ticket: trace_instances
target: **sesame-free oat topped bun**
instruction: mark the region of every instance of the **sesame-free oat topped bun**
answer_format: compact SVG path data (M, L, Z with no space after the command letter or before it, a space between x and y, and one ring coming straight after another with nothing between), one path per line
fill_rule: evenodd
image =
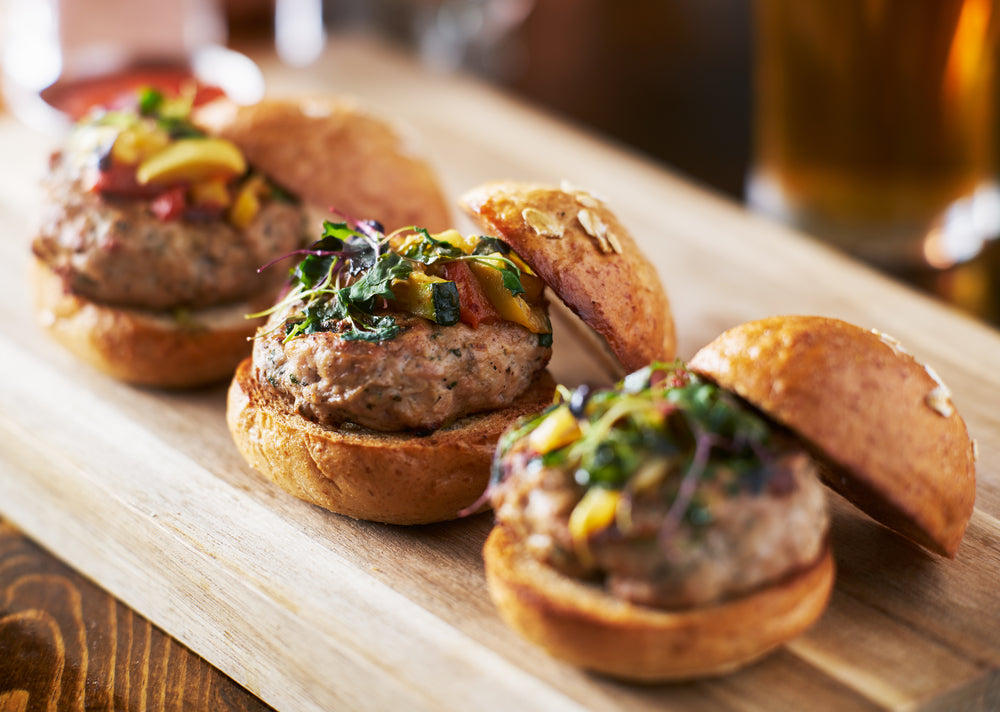
M324 211L331 209L351 218L379 220L387 230L415 225L436 231L451 227L450 212L436 174L428 162L408 149L401 135L390 122L365 110L351 100L329 96L305 96L301 97L267 99L252 105L242 106L226 100L215 101L199 109L193 117L196 123L215 134L238 144L250 163L268 175L272 175L307 204Z
M498 180L475 188L460 197L460 205L480 226L505 240L536 272L556 295L588 326L603 338L626 371L633 371L655 360L668 361L674 357L676 348L674 325L668 298L660 282L655 268L641 252L630 234L603 202L586 191Z
M804 438L820 458L826 483L877 520L935 553L954 557L972 513L975 495L975 447L940 378L886 335L835 319L815 316L777 316L747 323L729 330L695 354L688 364L692 370L737 394Z

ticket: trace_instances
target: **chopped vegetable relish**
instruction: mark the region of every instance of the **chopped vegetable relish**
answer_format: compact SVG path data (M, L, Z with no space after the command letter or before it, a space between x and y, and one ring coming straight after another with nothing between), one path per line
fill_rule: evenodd
M97 109L76 124L71 140L71 148L94 163L89 189L109 199L149 199L151 212L162 221L177 220L198 221L224 219L240 229L247 227L256 216L265 200L291 201L288 194L251 170L241 150L228 140L207 135L190 120L195 93L190 92L171 97L148 87L136 93L132 104L112 109Z
M463 322L472 326L504 320L517 323L538 335L541 346L551 345L551 326L544 306L543 283L504 241L492 237L464 236L452 229L432 236L426 229L409 227L388 234L374 221L346 222L325 221L322 238L298 253L305 257L291 270L290 289L282 301L262 314L269 314L294 307L298 313L285 320L286 340L321 331L338 331L345 340L381 341L395 337L400 328L394 314L404 311L445 326Z
M701 495L708 489L734 496L742 492L759 493L772 477L771 424L734 395L686 370L679 361L671 364L655 363L629 375L613 389L592 390L585 386L572 391L560 387L556 402L543 413L525 420L502 437L493 471L494 487L504 476L503 457L516 445L537 466L556 468L573 473L573 480L586 491L569 518L574 538L585 537L618 521L631 498L657 492L669 501L666 526L675 526L682 519L695 526L712 522L710 499Z

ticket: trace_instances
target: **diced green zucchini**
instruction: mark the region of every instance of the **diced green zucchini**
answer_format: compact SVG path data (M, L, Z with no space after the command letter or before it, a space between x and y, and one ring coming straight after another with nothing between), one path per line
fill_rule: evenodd
M407 279L393 283L391 289L396 299L397 305L400 309L443 325L454 325L459 319L459 299L457 287L454 282L414 271Z

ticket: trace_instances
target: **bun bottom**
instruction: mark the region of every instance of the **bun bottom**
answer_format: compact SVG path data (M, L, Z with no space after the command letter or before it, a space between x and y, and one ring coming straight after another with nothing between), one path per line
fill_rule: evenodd
M491 462L500 435L516 418L545 409L552 401L555 385L548 371L538 374L528 389L511 407L463 418L424 437L409 433L385 433L350 425L335 429L320 425L288 410L258 386L249 357L239 365L228 392L227 423L236 445L249 465L295 496L329 510L357 519L407 525L439 522L457 518L460 511L476 503L488 485Z
M259 323L245 316L270 304L273 295L269 294L252 303L248 301L178 314L103 305L66 291L60 278L42 262L33 260L31 276L37 318L50 335L78 358L110 376L133 384L167 388L188 388L219 382L231 377L237 364L251 351L251 339Z
M834 562L829 546L814 566L772 586L734 600L694 609L670 611L635 605L612 596L596 586L569 577L533 558L505 527L497 526L491 531L484 548L487 581L491 597L505 621L518 632L556 657L583 668L625 680L650 683L716 675L730 672L757 659L806 630L824 612L834 581Z

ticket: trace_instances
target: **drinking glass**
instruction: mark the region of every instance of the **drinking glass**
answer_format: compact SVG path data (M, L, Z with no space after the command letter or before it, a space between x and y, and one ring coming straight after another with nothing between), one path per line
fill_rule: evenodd
M1000 231L1000 196L996 176L996 45L998 0L755 0L755 64L754 161L746 190L750 206L792 224L860 258L887 268L946 267L972 257Z

